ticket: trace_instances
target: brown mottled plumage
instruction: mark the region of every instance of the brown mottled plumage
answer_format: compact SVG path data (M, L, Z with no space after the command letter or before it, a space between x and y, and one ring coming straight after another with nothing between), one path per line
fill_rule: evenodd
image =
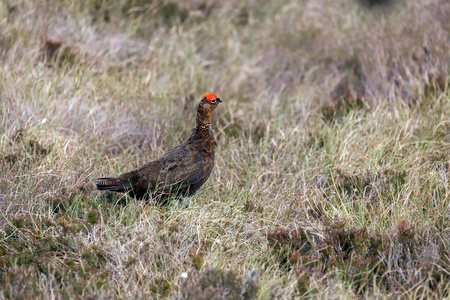
M205 182L208 178L214 166L214 160L215 156L214 147L214 135L211 126L211 117L214 110L222 100L214 94L204 94L198 107L197 112L196 125L190 138L184 143L170 149L158 159L143 165L132 171L121 175L115 178L98 178L95 182L99 190L107 190L117 192L124 192L131 191L138 199L148 195L161 201L165 199L169 196L189 196L194 194Z

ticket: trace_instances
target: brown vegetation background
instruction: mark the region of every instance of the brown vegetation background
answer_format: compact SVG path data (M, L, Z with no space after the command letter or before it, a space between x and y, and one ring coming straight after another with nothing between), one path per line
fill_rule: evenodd
M445 0L392 1L316 0L263 1L147 0L15 1L0 2L0 298L108 299L112 298L243 299L302 298L443 298L449 296L450 252L450 105L449 96L450 38L450 3ZM97 192L93 184L94 178L121 173L161 155L172 146L186 140L194 123L196 103L204 92L214 92L224 100L212 117L217 140L216 166L210 179L201 191L182 205L160 208L128 197Z

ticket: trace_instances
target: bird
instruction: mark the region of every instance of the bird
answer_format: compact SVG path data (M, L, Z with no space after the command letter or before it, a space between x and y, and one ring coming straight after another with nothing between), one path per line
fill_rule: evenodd
M213 112L222 100L213 93L207 93L202 96L197 109L196 120L196 124L189 139L182 144L171 148L156 160L147 163L129 172L121 174L117 177L110 177L98 178L95 182L97 189L102 191L123 192L129 192L137 198L154 199L158 204L167 205L167 199L174 197L180 199L194 195L207 180L213 170L215 158L214 136L214 132L211 126L211 118Z

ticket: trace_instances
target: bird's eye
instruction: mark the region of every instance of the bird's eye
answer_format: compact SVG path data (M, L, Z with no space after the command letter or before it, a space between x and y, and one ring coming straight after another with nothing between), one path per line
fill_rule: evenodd
M216 99L212 99L211 102L212 103L216 103Z

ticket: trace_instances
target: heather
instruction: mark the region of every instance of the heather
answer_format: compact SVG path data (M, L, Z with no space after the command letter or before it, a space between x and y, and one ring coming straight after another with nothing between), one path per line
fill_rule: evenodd
M319 0L293 1L161 1L151 0L13 1L0 3L0 298L166 299L438 298L449 297L450 247L450 99L450 3L444 0L394 1ZM215 92L223 101L212 116L216 140L216 160L213 174L197 194L180 204L161 207L123 195L96 191L94 178L123 173L160 156L172 146L186 141L194 125L195 110L202 93Z

